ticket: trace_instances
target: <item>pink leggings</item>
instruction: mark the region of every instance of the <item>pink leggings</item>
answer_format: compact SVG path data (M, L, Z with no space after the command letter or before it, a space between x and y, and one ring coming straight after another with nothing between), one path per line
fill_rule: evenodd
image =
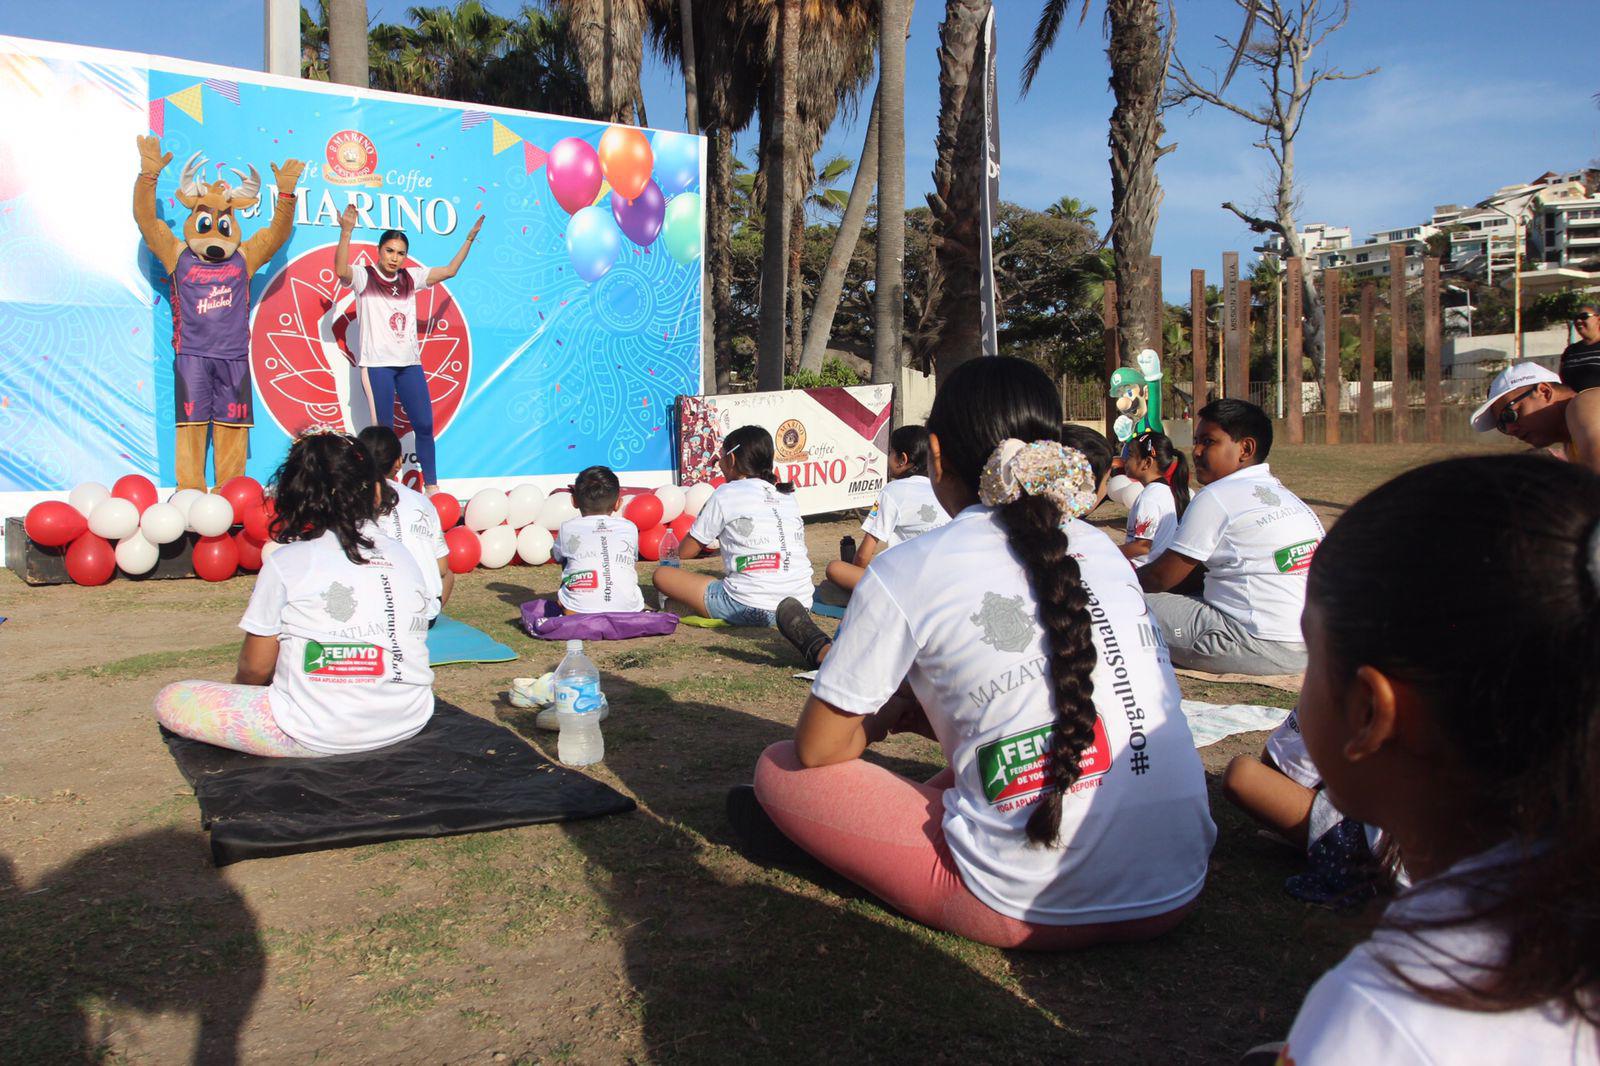
M1128 921L1079 925L1050 925L1023 921L996 912L965 887L945 840L942 827L944 791L954 779L950 768L921 784L859 759L819 768L802 768L792 742L769 745L757 763L754 786L759 803L785 834L821 862L919 923L995 947L1064 951L1107 942L1147 939L1173 928L1193 906L1192 902L1164 915Z
M305 747L282 731L271 713L268 687L228 684L196 680L179 682L165 686L156 697L155 710L160 723L179 735L233 750L270 757L319 757L325 754Z

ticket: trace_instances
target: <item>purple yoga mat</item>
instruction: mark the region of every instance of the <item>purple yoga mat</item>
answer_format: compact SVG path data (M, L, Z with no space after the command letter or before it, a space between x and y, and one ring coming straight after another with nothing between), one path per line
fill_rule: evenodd
M535 638L553 641L573 639L586 640L624 640L640 637L669 635L676 629L679 620L676 614L655 611L594 613L588 614L564 615L559 604L551 600L539 599L522 603L520 611L524 629Z

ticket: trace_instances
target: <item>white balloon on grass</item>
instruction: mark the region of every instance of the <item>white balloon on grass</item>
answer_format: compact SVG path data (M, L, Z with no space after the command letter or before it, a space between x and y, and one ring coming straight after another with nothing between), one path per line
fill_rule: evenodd
M263 562L282 546L279 542L269 540L262 545L261 555Z
M685 492L685 500L683 512L697 517L715 490L711 484L703 482L689 487Z
M515 529L520 529L535 522L547 498L545 491L538 486L530 483L515 486L508 495L509 512L506 520L508 525Z
M167 501L179 510L187 526L190 508L195 500L206 494L194 489L179 489Z
M176 540L184 534L187 524L182 511L175 504L159 502L146 509L140 519L140 530L145 539L156 545L166 544Z
M124 573L135 576L147 573L155 567L159 559L159 549L140 532L135 532L118 542L115 551L116 564Z
M550 495L541 508L536 523L546 530L555 531L559 529L562 523L571 517L576 517L579 512L572 502L571 495L562 491Z
M203 536L217 536L227 532L233 524L234 516L232 505L227 499L219 495L203 494L194 499L190 507L188 524L191 529Z
M140 517L136 506L128 500L109 496L95 505L88 517L88 527L90 531L101 537L114 542L129 536L138 530Z
M110 490L101 483L91 481L80 484L71 491L68 502L87 519L97 504L110 496Z
M662 524L669 523L683 514L687 502L685 489L670 484L656 489L654 494L662 501L663 512L661 520Z
M517 532L507 525L495 525L479 533L481 551L479 565L489 569L498 569L508 564L517 553Z
M542 565L550 560L554 539L550 531L537 524L530 524L521 530L516 539L516 551L522 561L530 565Z
M509 511L509 501L506 493L498 489L485 488L474 495L468 503L465 512L465 519L468 527L478 533L506 522Z

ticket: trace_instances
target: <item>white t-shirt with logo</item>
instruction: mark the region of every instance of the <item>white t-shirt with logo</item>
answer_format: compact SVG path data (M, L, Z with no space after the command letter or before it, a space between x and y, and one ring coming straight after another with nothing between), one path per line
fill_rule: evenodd
M401 367L420 363L420 345L416 317L416 294L427 287L428 268L419 266L403 268L394 275L385 275L378 268L355 264L350 267L352 278L351 285L356 297L356 352L359 366Z
M563 608L578 613L627 612L644 610L644 602L637 577L638 529L631 521L607 515L595 515L569 519L560 526L553 553L564 565L558 600Z
M812 688L813 694L847 714L872 714L908 679L956 775L944 797L943 833L965 886L998 913L1027 921L1063 925L1129 920L1165 913L1195 898L1203 886L1214 835L1202 766L1180 706L1180 694L1164 645L1150 619L1132 569L1106 534L1076 519L1067 525L1070 546L1091 596L1090 612L1098 661L1092 676L1097 714L1094 743L1080 757L1082 775L1062 806L1061 847L1031 846L1024 827L1049 780L1045 754L1055 716L1043 626L1026 574L1009 549L1005 531L991 509L973 505L945 525L874 559L854 593L839 633Z
M921 474L889 481L884 487L874 507L862 524L863 532L874 537L887 549L947 523L950 519L934 494L929 479Z
M1135 567L1143 566L1170 547L1178 528L1178 517L1175 498L1171 489L1165 482L1157 481L1145 486L1136 499L1129 513L1126 530L1127 540L1142 539L1151 541L1149 554L1130 559Z
M1382 927L1313 985L1296 1018L1280 1061L1300 1066L1335 1066L1370 1063L1423 1066L1469 1063L1543 1063L1600 1064L1600 1031L1574 1017L1560 1015L1552 1005L1505 1012L1479 1012L1432 1002L1389 971L1386 961L1425 986L1454 989L1456 980L1475 981L1479 965L1495 963L1505 950L1502 938L1489 928L1466 926L1424 930L1419 937ZM1391 904L1388 915L1431 919L1462 913L1463 888L1442 886L1443 876L1423 882ZM1501 861L1515 845L1503 845L1453 866L1446 875L1463 873Z
M448 558L449 552L438 513L426 496L396 481L391 480L386 483L397 493L397 504L392 510L378 518L366 531L369 535L376 533L401 543L416 561L429 595L437 601L442 596L443 586L439 560Z
M728 594L742 606L773 611L785 597L793 597L809 608L813 596L812 569L805 541L804 523L794 494L779 492L769 481L750 477L724 483L714 491L692 524L689 535L704 546L718 540L724 567L723 585Z
M1298 720L1297 707L1287 717L1270 735L1265 745L1266 753L1284 775L1305 788L1315 789L1321 787L1321 776L1310 756L1304 741Z
M421 571L403 544L378 535L364 565L351 563L331 531L313 540L286 544L265 559L240 627L249 634L278 638L279 652L269 697L272 714L283 732L310 749L329 754L366 751L406 739L424 727L433 710L432 673L426 641L429 620L437 613L437 598L429 596Z
M1169 549L1206 565L1203 599L1259 639L1303 644L1300 620L1305 601L1307 572L1325 530L1314 512L1272 475L1266 463L1243 468L1198 490L1185 511Z

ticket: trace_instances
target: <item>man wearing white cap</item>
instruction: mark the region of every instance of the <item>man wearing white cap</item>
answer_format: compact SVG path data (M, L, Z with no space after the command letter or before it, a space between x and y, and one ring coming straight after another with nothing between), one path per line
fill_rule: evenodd
M1600 472L1600 390L1591 389L1580 393L1562 382L1557 374L1531 361L1520 361L1503 370L1491 382L1488 400L1473 413L1472 426L1481 433L1496 429L1539 450L1561 445L1566 458Z

